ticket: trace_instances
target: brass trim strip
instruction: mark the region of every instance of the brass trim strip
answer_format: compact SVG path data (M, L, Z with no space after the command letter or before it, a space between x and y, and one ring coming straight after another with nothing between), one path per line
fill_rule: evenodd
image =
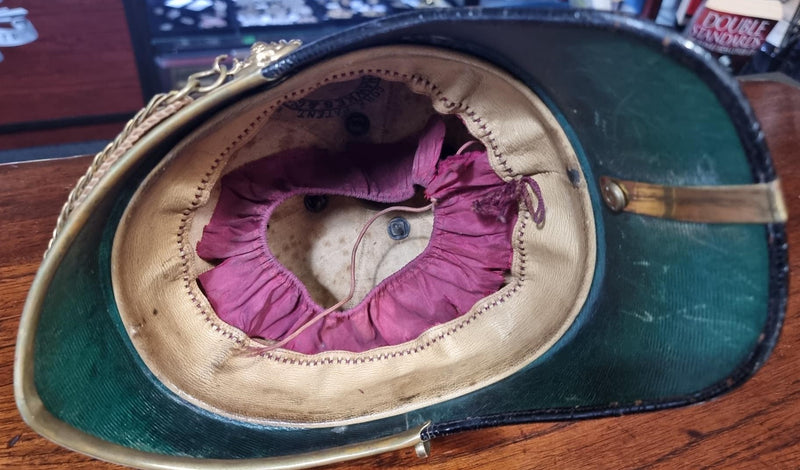
M87 434L56 418L46 410L38 397L27 402L31 410L27 423L44 437L66 448L102 460L121 465L143 469L172 470L205 469L264 470L291 470L308 468L356 459L408 448L414 448L420 457L428 457L417 450L422 446L429 450L429 442L422 440L422 433L431 423L427 422L422 425L394 435L364 442L300 454L250 459L208 459L192 457L163 455L137 450L108 442Z
M137 162L164 139L188 126L198 116L211 112L231 100L272 80L261 76L260 67L280 56L265 44L246 61L234 66L235 79L224 83L220 82L214 90L199 99L194 100L147 132L114 164L104 172L82 202L70 208L34 279L22 313L15 351L14 372L14 388L16 404L24 421L37 433L63 447L109 462L143 469L197 469L220 468L243 469L297 469L329 464L406 448L427 447L420 434L430 423L395 435L365 442L301 454L253 459L206 459L156 454L129 448L100 439L63 422L48 411L41 400L34 381L34 338L45 294L60 262L92 212L103 203L105 194L126 175ZM298 43L287 43L287 53L297 47Z
M195 117L210 112L225 103L270 81L260 74L260 67L276 56L263 47L264 60L258 56L234 68L237 73L236 79L220 85L210 93L193 101L159 124L142 137L113 165L104 172L82 202L71 208L41 265L32 285L22 313L15 352L14 373L14 387L16 404L25 422L37 433L63 447L109 462L143 469L201 469L220 468L243 469L297 469L329 464L406 448L427 447L421 437L422 432L430 423L395 435L365 442L301 454L253 459L206 459L156 454L130 448L99 439L58 419L47 410L38 394L34 380L34 339L45 293L61 260L93 210L102 203L105 194L127 174L137 161L164 139L186 127Z
M751 224L782 223L787 221L788 215L782 194L779 179L766 183L746 185L693 186L667 186L635 181L624 180L603 176L600 180L600 191L607 206L614 212L627 212L661 218L702 223L728 223Z

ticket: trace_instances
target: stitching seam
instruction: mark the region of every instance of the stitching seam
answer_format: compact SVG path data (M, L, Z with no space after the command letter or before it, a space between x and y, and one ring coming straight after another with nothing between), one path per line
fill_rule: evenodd
M426 78L415 74L410 75L383 69L361 69L342 73L337 73L323 79L312 86L288 93L276 101L258 115L215 159L197 187L191 205L183 210L177 234L177 243L181 260L182 277L184 290L198 311L213 330L243 347L245 343L241 333L233 332L228 324L221 326L218 318L207 311L195 291L190 274L188 248L186 247L188 235L187 227L195 210L199 208L203 194L207 189L212 176L221 168L221 163L234 152L265 118L272 114L275 109L298 95L304 96L328 83L369 75L379 75L394 81L412 82L416 85L423 85L429 97L442 103L450 110L463 109L463 113L485 134L481 139L488 143L494 157L510 178L513 174L504 157L498 150L498 146L488 123L467 105L455 102L445 97L439 87ZM358 364L390 359L416 353L430 347L440 340L457 332L489 310L506 301L520 289L525 280L525 267L528 259L524 244L524 237L528 216L527 212L521 211L517 237L519 258L519 275L510 289L501 296L484 305L461 321L435 336L412 348L372 355L362 355L354 358L342 357L329 357L310 359L291 358L283 354L271 351L260 354L260 357L282 363L312 366L334 364Z

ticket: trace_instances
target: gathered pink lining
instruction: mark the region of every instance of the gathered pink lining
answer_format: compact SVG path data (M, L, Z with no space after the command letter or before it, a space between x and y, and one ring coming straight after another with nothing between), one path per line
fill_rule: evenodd
M451 320L469 311L476 302L500 289L512 260L511 235L518 207L517 200L508 200L505 208L494 209L490 217L474 209L480 200L495 200L507 185L491 168L485 151L472 151L440 160L445 125L437 119L429 125L417 142L385 144L353 144L340 154L317 149L294 149L250 163L222 177L219 201L196 249L199 257L220 263L198 277L207 297L220 318L251 336L280 341L305 325L305 330L282 347L306 354L335 350L358 352L412 340L431 327ZM274 209L290 196L315 194L342 195L378 202L395 203L411 198L417 185L425 187L425 194L434 204L434 225L428 245L419 256L375 287L359 304L348 310L334 312L309 325L309 321L326 309L313 301L303 283L277 260L269 248L266 226ZM541 197L537 194L539 206L543 209Z

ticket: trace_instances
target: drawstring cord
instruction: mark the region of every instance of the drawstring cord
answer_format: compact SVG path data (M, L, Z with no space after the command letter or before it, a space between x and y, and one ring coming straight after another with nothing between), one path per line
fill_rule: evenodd
M476 140L470 140L461 146L456 153L456 155L460 155L468 148L474 144L479 144L480 142Z
M505 224L507 210L512 202L522 200L536 225L540 225L545 219L545 207L541 189L537 182L531 176L523 176L522 178L510 181L502 187L483 198L473 203L473 208L477 214L491 217L495 217ZM462 145L455 154L460 155L473 144L480 144L478 140L471 140ZM530 191L536 196L537 204L532 201Z
M501 187L473 203L473 210L480 215L495 217L502 222L506 223L506 215L511 204L515 201L522 201L533 220L535 224L540 225L545 219L545 206L540 186L531 176L524 176L520 178L509 181ZM350 287L347 296L332 306L321 312L303 324L283 339L272 344L251 348L251 355L260 355L281 348L296 338L310 327L338 309L354 297L356 285L356 259L358 248L371 225L380 217L390 212L422 213L433 209L435 201L423 207L395 206L384 209L372 216L361 229L351 252L350 277ZM458 149L455 155L460 155L470 146L480 142L473 140L467 142ZM531 191L536 197L536 203L532 200Z
M356 286L356 257L358 248L371 225L380 217L386 213L398 211L399 212L422 213L433 209L434 202L423 207L418 208L407 206L393 206L380 211L371 217L364 225L360 231L351 252L350 277L350 287L348 295L334 305L326 309L309 320L283 339L273 344L260 347L254 347L252 353L256 355L265 353L280 348L284 346L296 338L311 326L338 309L353 298Z
M506 223L506 215L511 204L516 201L522 201L535 224L539 225L544 222L546 210L540 186L531 176L526 176L509 181L501 187L473 203L473 210L478 214L489 217L495 217L502 222ZM531 197L531 191L536 197L536 204Z

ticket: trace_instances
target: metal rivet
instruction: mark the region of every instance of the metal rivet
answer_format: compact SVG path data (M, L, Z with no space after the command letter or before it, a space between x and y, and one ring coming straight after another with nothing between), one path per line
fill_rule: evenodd
M578 186L580 183L581 179L580 172L576 169L567 169L567 174L571 184L574 186Z
M608 178L601 178L601 190L605 204L613 211L620 212L628 205L628 199L624 190L619 183Z
M417 457L421 458L425 458L429 457L430 453L430 441L423 441L417 443L414 448L416 453Z
M387 227L387 231L390 237L395 240L400 240L404 239L408 237L410 233L410 225L406 219L402 217L395 217L389 221Z
M326 208L328 204L328 200L327 196L323 195L308 195L304 197L304 205L308 211L314 213L318 213L322 211Z
M355 136L362 136L368 133L370 129L370 123L369 119L365 114L358 112L353 112L346 117L345 122L345 129L351 134Z

